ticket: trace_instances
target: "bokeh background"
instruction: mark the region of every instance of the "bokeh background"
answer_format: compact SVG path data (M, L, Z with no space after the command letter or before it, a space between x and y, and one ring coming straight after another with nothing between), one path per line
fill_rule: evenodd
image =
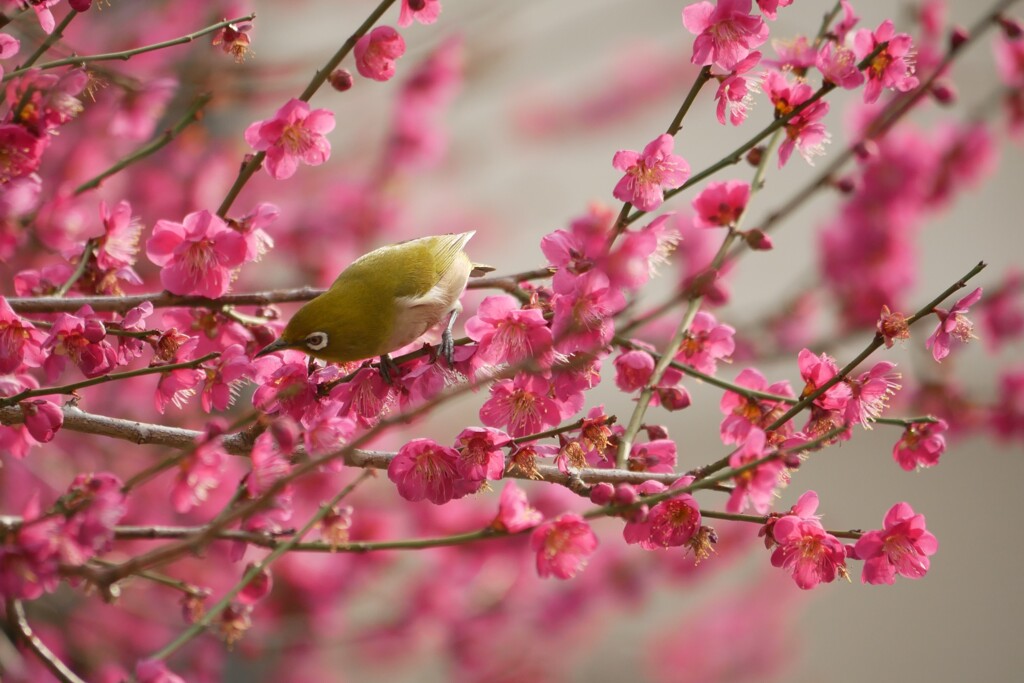
M638 149L667 126L696 71L688 62L692 39L679 22L683 2L660 0L607 0L492 2L447 0L438 24L403 30L409 50L399 65L410 64L453 31L464 36L467 78L446 119L452 147L440 169L413 179L402 190L425 234L447 229L446 220L480 230L470 249L474 257L509 273L542 265L538 239L584 212L590 201L614 204L610 191L619 176L609 162L617 149ZM941 545L926 579L881 588L840 582L813 590L802 606L784 680L796 682L913 681L1019 681L1024 667L1024 594L1018 581L1024 555L1018 501L1024 466L1021 447L980 438L953 441L939 468L906 474L891 459L894 428L877 428L809 460L782 496L778 509L785 509L806 489L820 493L826 526L839 529L877 526L890 504L904 499L926 516ZM982 259L990 266L975 282L991 287L1024 258L1020 207L1024 161L1020 143L998 133L998 162L985 184L960 195L948 213L929 222L920 240L921 270L914 301L923 303ZM258 2L254 65L282 65L260 85L269 92L294 92L375 4L361 0ZM773 236L775 250L744 257L733 276L733 299L718 315L743 333L816 278L816 233L835 211L836 194L826 191L795 213ZM584 647L575 681L643 680L636 667L636 652L686 611L755 582L769 559L759 552L698 593L680 591L646 602ZM339 125L331 137L335 157L350 173L381 144L394 86L357 79L357 88L343 94L324 90L313 103L334 110ZM1020 345L994 356L977 342L939 368L923 351L924 326L911 341L884 354L916 378L954 373L966 393L980 401L992 400L999 368L1024 363ZM696 171L719 158L767 122L771 111L761 95L745 128L722 127L714 118L710 89L705 89L687 120L675 146ZM717 392L690 384L694 406L665 418L679 442L683 469L719 457ZM989 38L972 46L953 69L959 99L953 111L929 106L914 116L925 127L941 116L983 112L996 81ZM765 189L752 208L750 226L799 190L816 172L796 155L781 173L771 166ZM774 38L813 33L830 3L798 0L771 25ZM855 2L864 26L874 27L887 16L909 28L909 3ZM843 121L857 100L838 93L828 120L833 153L845 144ZM947 4L951 24L970 25L989 3L960 0ZM794 357L759 364L769 378L798 380ZM861 335L834 346L830 351L841 360L852 356L868 339ZM753 169L743 163L718 177L749 179ZM608 392L608 412L625 411L630 405ZM692 195L683 194L664 208L686 211ZM798 592L788 580L768 583L765 590ZM465 404L462 415L472 421L473 407ZM331 174L330 166L302 173ZM268 97L267 112L280 100Z

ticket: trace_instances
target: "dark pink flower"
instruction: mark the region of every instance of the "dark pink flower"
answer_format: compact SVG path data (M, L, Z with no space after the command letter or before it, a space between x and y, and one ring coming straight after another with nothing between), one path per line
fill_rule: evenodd
M279 412L289 416L296 421L301 419L307 410L316 403L316 385L309 376L305 354L295 351L285 351L276 359L262 363L258 366L255 381L259 385L253 395L252 401L255 408L270 413ZM339 399L332 391L331 400ZM339 386L345 386L351 382Z
M814 355L810 350L805 348L798 353L798 363L801 375L806 384L800 396L806 396L822 387L838 373L838 367L834 359L824 353L819 356ZM851 389L843 382L837 382L813 402L825 410L845 410L851 396Z
M750 507L759 514L766 514L771 506L775 491L783 481L784 464L778 459L773 459L735 476L733 490L726 504L726 511L732 513L740 513ZM766 435L761 429L753 427L748 431L740 448L730 455L729 466L735 469L765 457Z
M340 414L354 419L360 426L369 427L376 423L394 404L397 398L398 389L385 381L380 372L371 368L365 367L359 369L350 381L340 384L331 392L330 398L341 402Z
M531 547L537 554L536 564L538 575L543 578L551 576L562 579L568 579L573 577L584 568L590 555L594 552L598 544L597 537L583 518L573 513L566 513L555 519L544 523L533 531L531 537Z
M0 295L0 374L14 373L22 364L32 367L40 367L45 357L42 345L46 338L44 334L15 313L4 297Z
M878 322L876 324L876 330L882 335L886 348L892 348L895 340L904 340L910 338L909 327L905 317L902 313L896 312L892 312L887 305L883 305Z
M824 154L824 145L830 141L830 137L821 121L829 110L829 103L819 100L808 105L797 114L791 117L785 125L786 137L779 149L779 168L787 162L794 150L798 150L808 163L813 163L813 157ZM790 84L784 75L776 71L767 71L763 82L765 90L772 102L777 116L785 116L812 97L814 90L805 82Z
M224 475L224 469L228 456L222 445L221 436L213 436L209 428L201 441L179 464L174 485L171 492L171 501L174 508L178 513L186 513L205 502L212 490L219 486Z
M552 334L540 308L521 308L518 302L510 295L488 296L481 303L475 315L465 322L466 335L477 342L479 347L474 358L474 363L496 365L513 364L528 358L535 358L545 365L549 364L552 353Z
M204 369L204 385L202 391L202 407L207 414L213 410L224 411L230 407L243 380L252 378L255 373L255 367L241 344L232 344L224 349L220 356L207 363Z
M514 534L536 526L542 521L543 517L541 513L530 506L526 494L512 481L508 481L502 491L499 501L499 511L492 524L494 528Z
M616 152L613 158L613 167L626 173L615 186L613 194L619 200L632 203L638 210L651 211L661 205L664 200L664 190L680 187L690 175L690 168L687 162L680 156L673 154L674 138L667 134L662 134L646 146L642 152L623 150Z
M655 366L654 358L644 350L630 350L619 355L614 362L616 373L615 383L620 390L629 393L642 389L650 379Z
M604 347L610 342L614 332L613 316L625 307L625 297L621 289L612 287L606 275L597 271L592 271L576 279L574 292L570 294L559 294L554 297L554 317L552 321L552 331L556 351L567 354L578 351L591 352Z
M496 480L502 478L505 466L505 457L503 448L511 444L511 438L501 430L485 427L465 428L456 438L455 448L458 452L457 470L463 478L476 481L487 479Z
M819 584L832 582L838 576L846 577L846 551L841 541L825 531L819 522L802 518L794 515L786 515L776 521L772 528L773 538L778 545L771 557L772 566L784 568L791 573L798 587L805 590L813 588Z
M693 201L693 207L696 213L694 220L694 225L704 228L727 227L735 224L743 214L750 197L750 187L748 183L741 181L720 181L710 183L701 191Z
M719 0L715 6L706 1L687 6L683 10L682 17L684 26L696 37L691 62L698 65L713 65L725 71L730 71L755 48L764 43L770 31L761 17L751 14L752 5L751 0Z
M160 220L156 222L152 235L146 244L146 253L151 261L162 268L160 275L161 281L165 288L172 293L184 295L194 294L211 298L220 297L228 291L235 269L245 262L247 251L245 240L237 231L231 229L223 220L206 210L188 214L182 223Z
M900 92L907 92L917 87L919 82L913 74L912 38L906 33L895 34L893 21L887 19L873 32L868 29L859 29L854 36L853 47L857 60L864 60L878 45L888 42L887 46L873 58L866 70L867 78L864 94L865 103L873 103L878 99L883 88L895 89Z
M24 424L31 436L40 443L50 442L63 424L64 416L61 407L52 402L40 399L26 401L19 404L24 417Z
M677 447L675 441L668 439L655 439L645 443L634 444L631 449L627 460L626 469L636 472L665 473L674 472L677 462Z
M104 235L99 238L96 250L97 265L104 270L117 270L133 266L136 260L139 238L142 228L139 218L132 216L131 205L123 199L110 209L105 202L101 201L99 207L100 216L104 226Z
M403 445L390 463L388 469L388 478L395 483L400 495L411 502L426 499L437 505L441 505L456 497L456 482L459 478L457 467L459 453L454 449L443 446L429 439L420 438Z
M864 82L864 74L857 68L858 60L856 55L851 49L835 44L831 41L825 41L824 45L819 51L816 58L815 64L821 73L824 80L844 89L856 89Z
M851 392L850 399L845 408L845 421L849 424L859 424L870 429L870 422L880 417L887 406L889 397L902 387L897 381L902 377L901 373L894 371L896 364L884 360L875 364L870 371L863 373L855 379L847 379L846 383Z
M912 471L919 467L930 467L938 464L939 459L946 447L944 432L948 431L948 425L943 419L935 423L922 423L909 425L893 448L893 456L900 467L907 471Z
M748 109L752 103L751 91L756 91L756 82L752 85L749 78L742 75L753 69L760 61L762 56L760 52L754 51L737 63L729 75L722 78L715 96L717 101L716 116L721 124L725 126L727 113L730 124L736 126L740 125L746 118Z
M291 465L274 438L274 434L269 430L259 435L254 442L250 455L252 469L245 480L245 486L250 498L256 498L266 493L279 480L291 472Z
M0 596L4 599L16 599L33 600L56 589L59 583L59 558L57 538L60 524L59 518L41 518L37 492L32 494L22 513L23 523L16 533L10 534L0 542Z
M14 123L22 124L32 133L40 135L56 133L57 129L77 117L84 109L83 102L77 97L82 93L89 81L88 74L82 68L75 68L60 74L33 69L23 75L7 82L6 94L8 102L18 102L20 106L18 118Z
M551 265L557 269L552 281L552 289L558 294L568 294L574 291L577 277L593 270L606 255L608 241L615 216L610 208L593 203L589 208L587 214L572 221L569 230L557 230L543 237L541 241L541 249Z
M398 26L405 27L411 25L413 20L425 25L435 23L441 11L441 4L439 0L401 0L401 6Z
M354 55L358 72L364 77L379 81L388 81L396 74L395 61L405 53L406 46L404 40L397 30L389 26L378 26L358 40L354 48Z
M690 542L695 536L700 528L702 520L699 507L695 499L690 494L684 493L655 504L643 519L628 520L623 530L624 539L629 544L639 544L643 549L652 550L681 546ZM693 481L693 477L683 477L667 487L656 482L646 482L637 489L643 495L657 494L669 488L687 487Z
M205 374L204 370L189 368L180 368L161 374L154 395L154 404L158 412L162 414L166 411L168 404L172 404L180 410L193 397L204 380Z
M718 324L711 312L699 311L695 316L676 356L676 360L706 374L714 374L717 369L717 361L729 359L735 349L734 330L730 325Z
M63 562L77 566L83 564L97 554L109 550L114 538L114 527L126 513L125 497L121 480L113 474L101 472L92 474L81 474L74 479L63 497L64 505L70 512L62 522L58 535L59 549Z
M12 123L0 124L0 183L5 184L13 180L29 175L39 168L43 152L48 144L49 136L37 136L28 131L25 126Z
M481 407L479 413L481 421L485 424L493 427L504 428L514 437L529 435L558 425L561 420L558 403L549 396L550 386L548 380L536 376L519 373L511 380L502 380L492 385L490 389L491 396Z
M260 202L252 211L240 218L229 220L230 225L241 233L245 239L247 247L246 261L257 261L275 245L272 238L264 229L276 220L280 212L276 205L264 202Z
M865 532L855 544L856 557L865 562L861 577L862 583L877 584L894 584L896 574L913 579L922 578L928 571L930 563L929 557L937 551L938 543L934 535L926 530L924 514L915 514L909 503L902 502L894 505L885 516L883 529Z
M43 350L50 352L43 365L49 381L55 380L63 370L68 359L75 364L86 377L94 377L105 374L114 368L117 362L117 351L105 340L106 328L102 321L97 317L89 306L83 306L75 315L63 313L58 316L50 330L50 334L43 344Z
M233 56L237 63L243 63L249 51L251 39L248 33L252 28L252 22L231 23L215 33L210 45L221 47L222 51Z
M794 0L757 0L757 3L764 16L771 20L775 20L777 17L777 8L791 5Z
M308 103L297 99L291 99L277 111L272 118L252 123L245 131L245 141L258 151L265 151L268 173L279 181L293 176L300 161L311 166L321 165L329 159L331 148L325 135L335 128L334 114L326 109L311 110Z
M933 310L939 318L940 322L932 334L926 341L926 347L932 350L933 357L938 363L949 355L952 344L954 340L964 343L968 342L975 337L973 333L973 324L966 316L969 307L978 301L982 295L982 288L980 287L956 302L948 312L944 309L938 307Z

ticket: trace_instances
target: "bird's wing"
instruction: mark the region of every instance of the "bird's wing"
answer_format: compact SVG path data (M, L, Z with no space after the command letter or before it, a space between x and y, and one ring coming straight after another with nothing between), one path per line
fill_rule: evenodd
M465 245L474 235L475 231L465 233L441 235L433 238L430 247L434 254L435 273L438 281L448 272L461 253Z

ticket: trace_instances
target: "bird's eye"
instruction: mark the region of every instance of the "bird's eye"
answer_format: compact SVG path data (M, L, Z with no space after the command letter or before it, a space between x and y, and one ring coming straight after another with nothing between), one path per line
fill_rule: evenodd
M311 350L318 351L324 349L328 343L328 336L325 332L319 331L310 334L305 337L305 345Z

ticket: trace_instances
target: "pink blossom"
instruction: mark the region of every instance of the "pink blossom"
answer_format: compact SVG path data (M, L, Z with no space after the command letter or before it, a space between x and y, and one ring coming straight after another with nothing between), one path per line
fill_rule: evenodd
M50 442L63 424L64 416L62 409L54 403L46 400L37 399L29 401L21 402L19 406L23 414L25 426L31 436L39 443Z
M267 413L279 412L299 421L306 411L316 403L316 384L312 382L308 372L305 355L296 351L286 351L277 359L262 363L258 369L254 379L259 385L253 395L253 406ZM338 399L332 391L331 399Z
M23 364L32 367L37 367L41 365L45 357L42 345L45 340L45 335L29 322L24 320L14 312L5 298L0 295L0 374L14 373Z
M486 425L505 429L514 437L525 436L559 425L561 418L557 402L549 396L549 382L542 378L520 372L511 380L502 380L493 384L490 389L491 396L481 407L479 413L481 421Z
M257 437L250 452L251 470L245 481L246 490L251 498L256 498L267 493L275 483L291 472L291 465L275 440L272 431L265 431Z
M748 183L741 181L721 181L709 183L697 196L693 201L693 207L696 213L694 220L694 225L703 228L726 227L735 225L743 214L750 196L750 187Z
M207 414L213 410L223 411L228 409L232 404L239 387L244 379L251 379L254 375L255 369L243 346L239 344L232 344L224 349L220 356L207 363L204 370L204 385L202 391L202 407Z
M131 205L123 199L110 209L104 201L100 201L99 210L104 227L104 234L98 241L96 252L97 265L104 270L117 270L130 267L135 264L138 247L138 242L142 227L138 218L132 216Z
M676 356L676 360L706 374L715 374L718 361L728 359L735 349L734 328L724 324L719 324L711 313L700 310L695 316Z
M829 110L829 103L819 100L808 105L797 114L792 116L785 125L786 137L779 149L779 168L785 165L794 150L798 150L808 163L813 163L813 157L824 154L824 145L830 141L830 137L821 121ZM796 108L811 98L813 94L812 88L806 83L790 84L784 75L776 71L767 71L764 80L764 87L773 104L777 117L790 115Z
M652 550L681 546L690 542L695 536L700 528L702 520L699 507L695 499L690 494L684 493L653 505L644 520L628 521L623 530L623 536L628 544L639 544L643 549ZM648 482L638 489L644 495L659 493L660 486L651 487L652 482ZM693 482L693 477L685 477L674 482L670 488L675 488L688 485Z
M358 40L354 49L354 55L358 72L364 77L379 81L388 81L396 74L395 61L405 53L405 41L397 30L389 26L378 26Z
M60 523L57 518L41 518L38 493L33 493L22 512L23 523L16 533L10 534L0 542L0 597L7 599L18 599L33 600L56 589L59 583L59 560L57 538Z
M822 387L838 374L838 367L834 359L824 353L816 357L810 350L805 348L798 353L798 363L801 375L806 384L800 396L806 396ZM845 410L851 396L851 388L843 382L838 382L832 386L813 402L825 410Z
M569 230L557 230L541 238L541 250L552 266L557 269L552 280L552 289L558 294L568 294L574 291L577 277L593 270L606 255L608 241L615 216L609 207L596 204L590 206L587 214L572 221Z
M343 403L339 414L353 418L360 426L369 427L376 423L395 403L397 388L385 381L378 370L365 367L358 370L353 378L347 382L338 385L330 394L330 398Z
M785 7L791 5L794 0L757 0L757 3L764 16L771 20L775 20L777 17L777 9L780 7Z
M577 278L574 293L554 296L554 314L552 329L556 351L567 354L577 351L592 352L605 346L610 342L614 332L613 316L625 307L625 297L622 291L611 286L607 276L600 272L593 271Z
M476 314L465 322L466 334L479 345L473 362L493 365L514 364L527 358L535 358L544 365L549 365L552 354L552 334L540 308L522 308L512 296L500 295L485 298L477 310Z
M936 307L934 311L939 318L940 322L932 334L926 341L926 347L932 350L933 357L938 363L949 355L954 340L964 343L968 342L975 337L973 333L973 324L966 316L969 307L978 301L982 294L982 288L979 287L966 296L957 301L948 312L944 309Z
M762 56L760 52L754 51L737 63L729 75L721 79L720 83L715 96L717 101L716 114L717 118L723 126L726 122L726 114L728 114L729 122L736 127L745 121L748 109L751 105L752 101L751 93L757 90L757 83L742 75L752 70L760 61Z
M893 448L893 456L900 467L907 471L911 471L919 467L930 467L938 464L939 459L946 447L944 432L948 431L948 424L943 420L933 423L919 423L909 425Z
M64 562L78 566L82 565L97 554L109 550L113 542L115 526L126 513L125 497L121 480L113 474L101 472L92 474L80 474L72 482L63 498L67 506L72 512L63 520L58 535L59 551Z
M793 72L798 75L803 75L814 65L816 56L815 49L806 36L799 35L792 39L776 39L772 41L772 46L779 58L774 60L765 60L765 65L770 65L783 72Z
M303 443L307 452L312 455L322 455L336 450L352 438L357 428L355 420L339 415L340 405L335 401L318 402L314 408L306 412L302 419L303 433ZM333 471L343 469L343 463L339 460L335 460L327 466Z
M906 33L895 34L893 21L887 19L873 32L868 29L859 29L854 36L853 48L858 60L863 60L881 44L888 42L887 46L873 58L867 69L867 83L864 93L864 102L870 104L877 100L883 88L895 89L900 92L907 92L917 87L919 82L915 75L912 54L912 38Z
M82 93L89 81L88 75L83 68L74 68L60 74L33 69L23 75L8 82L6 90L7 101L21 103L17 122L23 125L32 133L40 135L56 133L59 128L75 118L84 110L83 102L77 97Z
M211 298L220 297L228 291L235 269L245 262L247 250L244 238L236 231L231 229L223 220L206 210L187 214L183 223L161 220L156 222L152 235L146 244L146 253L151 261L162 268L160 275L162 284L172 293L184 295L194 294Z
M870 422L881 416L887 406L889 398L902 387L897 381L902 377L901 373L894 371L896 364L884 360L875 364L870 371L863 373L855 379L847 379L846 383L851 392L850 399L845 408L845 421L850 424L858 424L870 428Z
M690 168L687 162L680 156L673 154L674 138L667 134L662 134L646 146L642 152L623 150L616 152L613 158L613 167L625 173L614 188L613 195L619 200L632 203L640 211L651 211L660 206L664 200L664 190L680 187L690 175Z
M173 404L176 408L181 409L193 397L204 380L205 374L204 370L189 368L181 368L161 373L154 396L154 404L158 412L163 414L169 404Z
M766 514L771 506L776 488L780 485L785 467L778 458L763 463L734 477L734 487L726 506L726 511L732 513L741 513L749 507L759 514ZM761 429L753 427L747 433L742 445L729 457L729 466L735 469L756 461L765 456L766 436Z
M634 444L631 449L627 460L626 469L636 472L665 473L674 472L677 462L677 447L675 441L668 439L656 439L645 443Z
M0 124L0 182L5 184L13 180L27 176L38 169L42 159L42 155L49 141L49 136L37 136L27 130L25 126L12 123Z
M614 364L616 371L615 383L620 390L629 393L642 389L649 381L655 366L654 358L644 350L631 350L622 353L615 359Z
M276 220L280 212L276 205L264 202L260 202L250 212L238 219L229 219L229 224L241 233L245 239L247 248L246 261L257 261L275 245L272 238L264 229Z
M52 382L61 374L68 360L75 364L86 377L96 377L107 373L115 367L117 362L117 354L113 347L105 340L106 328L102 321L97 317L89 306L84 306L74 314L61 313L56 319L42 348L50 354L43 363L48 380Z
M857 68L858 61L856 55L851 49L825 41L824 45L819 51L816 58L815 64L821 73L824 80L844 89L857 89L864 81L864 74Z
M827 532L816 520L803 519L794 515L787 515L777 520L772 529L774 540L778 545L771 557L772 566L786 569L791 573L798 587L805 590L814 588L820 583L831 583L837 576L846 577L845 549L841 541Z
M608 254L604 247L597 265L608 277L611 286L636 291L657 274L657 267L669 263L669 258L679 241L679 235L670 221L673 213L669 212L655 218L640 230L626 230L617 242L616 248Z
M458 467L459 453L454 449L442 446L429 439L419 438L411 441L401 447L388 466L388 478L396 484L399 494L407 500L415 502L426 499L437 505L441 505L456 497L455 485L458 478Z
M211 41L211 45L220 47L224 53L232 55L237 63L243 63L251 45L251 39L248 33L252 28L252 22L230 23L215 33Z
M510 436L499 430L485 427L481 428L465 428L456 438L455 448L459 455L457 466L460 476L468 480L501 479L505 468L505 458L503 448L511 443Z
M20 49L20 41L16 38L5 33L0 34L0 59L8 59L16 55Z
M750 398L728 391L723 394L720 404L720 410L725 416L720 427L721 440L726 444L738 444L744 441L748 432L754 427L764 429L782 415L788 405L782 402ZM760 372L752 368L746 368L738 374L734 382L742 387L785 397L793 397L793 391L787 381L776 382L770 385ZM780 436L785 436L792 431L792 424L788 423L780 428Z
M300 161L311 166L321 165L329 159L331 148L325 135L335 128L334 114L326 109L311 110L309 103L293 98L280 108L272 118L252 123L245 131L245 141L258 151L265 151L268 171L272 177L278 180L286 179L294 175Z
M537 527L531 534L531 548L538 553L536 563L538 575L543 578L551 576L562 579L568 579L573 577L584 568L590 555L595 551L598 544L597 537L583 518L573 513L566 513Z
M492 524L494 528L514 534L536 526L542 521L543 517L541 513L530 506L525 492L512 481L508 481L502 491L499 501L499 511Z
M220 484L224 475L224 469L228 456L223 447L221 437L212 435L216 430L208 429L202 440L179 464L171 494L171 501L174 508L178 513L186 513L204 503L209 497L209 493Z
M145 79L137 87L119 89L120 99L109 124L109 133L114 138L140 141L149 138L153 133L168 104L177 90L178 82L172 78Z
M922 578L928 571L930 563L929 557L937 551L938 543L934 535L926 530L924 514L915 514L909 503L902 502L894 505L886 514L883 529L865 532L855 544L856 557L864 561L861 583L893 585L896 574L913 579Z
M441 11L441 4L439 0L401 0L401 6L398 26L405 27L411 25L413 20L425 25L435 23Z
M10 453L12 457L19 459L26 457L30 448L38 443L32 436L26 426L23 424L11 426L0 425L0 452ZM33 376L25 374L7 375L0 374L0 398L8 398L17 394L26 389L39 389L39 383Z
M244 588L238 593L237 598L238 603L245 606L252 606L269 595L273 587L273 577L269 569L265 566L259 569L251 580L245 584ZM247 574L254 567L254 563L248 563L243 574Z
M700 65L713 65L725 71L730 71L755 48L766 41L769 29L761 17L751 14L751 0L719 0L715 6L705 1L684 7L682 15L683 25L696 36L691 62Z

